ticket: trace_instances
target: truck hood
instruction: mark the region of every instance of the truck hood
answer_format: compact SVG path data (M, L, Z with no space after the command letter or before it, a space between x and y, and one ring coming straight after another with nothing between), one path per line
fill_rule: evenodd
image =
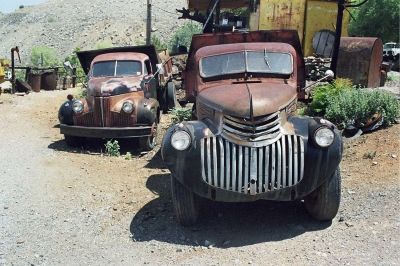
M136 91L140 91L141 87L142 77L128 77L118 78L103 77L99 78L93 78L89 80L88 85L88 95L93 96L105 96L116 95Z
M201 90L198 95L198 99L204 104L215 110L218 110L225 114L237 117L249 118L261 116L275 112L286 106L292 101L293 101L297 94L293 87L285 84L257 83L244 83L242 84L233 84L211 87Z

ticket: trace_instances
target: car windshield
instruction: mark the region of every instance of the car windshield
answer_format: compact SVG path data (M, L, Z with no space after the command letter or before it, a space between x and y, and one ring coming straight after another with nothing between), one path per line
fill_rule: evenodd
M142 74L142 66L140 61L105 61L101 62L97 62L93 64L92 75L93 77L112 76L138 76Z
M230 74L234 74L247 72L258 73L263 73L282 74L287 75L293 73L293 62L292 55L287 53L259 51L248 51L244 52L239 52L216 55L205 57L201 59L199 64L201 77L206 78Z

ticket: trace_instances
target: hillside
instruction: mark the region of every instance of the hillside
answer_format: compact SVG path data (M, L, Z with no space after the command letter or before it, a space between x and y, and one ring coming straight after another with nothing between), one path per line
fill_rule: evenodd
M108 42L116 46L136 45L145 41L147 6L147 1L113 0L94 0L90 1L70 0L66 1L60 0L48 0L42 4L26 7L8 14L0 14L0 58L11 58L11 47L19 46L22 65L30 65L29 56L32 48L36 46L44 46L53 47L56 51L60 60L71 54L76 47L80 47L85 50L94 48L98 42ZM153 34L166 43L176 30L187 21L178 19L179 15L176 10L187 6L186 0L153 0L152 23Z

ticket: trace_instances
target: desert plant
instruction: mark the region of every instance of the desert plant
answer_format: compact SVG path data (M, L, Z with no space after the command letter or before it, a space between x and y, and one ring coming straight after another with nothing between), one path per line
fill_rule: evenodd
M22 5L21 5L20 4L19 9L22 9L26 6Z
M49 23L53 23L56 22L56 19L52 18L49 18L48 21Z
M125 156L125 160L131 160L132 158L132 156L130 152L127 152Z
M392 95L382 91L376 90L372 91L363 89L353 89L351 90L346 90L342 91L335 97L329 98L325 117L343 128L348 124L353 124L358 127L362 127L372 117L378 115L382 115L383 125L387 126L392 124L399 115L400 104L398 100Z
M173 117L171 119L172 124L175 124L182 121L189 121L192 115L191 109L187 108L179 107L175 107L177 108L170 109L168 113L173 115Z
M111 42L107 41L101 41L103 42L99 42L95 45L94 49L97 50L107 48L109 48L113 46Z
M120 147L117 140L111 141L110 139L105 145L106 149L106 153L110 156L119 156L120 154Z
M313 116L324 116L326 109L328 105L328 99L337 97L340 92L344 90L348 90L352 89L352 82L348 79L343 79L337 78L332 83L328 83L323 85L317 86L313 89L311 93L312 97L312 101L308 107L306 113Z
M155 36L152 36L151 41L151 43L155 46L157 50L162 50L167 48L167 44L163 43L160 39Z

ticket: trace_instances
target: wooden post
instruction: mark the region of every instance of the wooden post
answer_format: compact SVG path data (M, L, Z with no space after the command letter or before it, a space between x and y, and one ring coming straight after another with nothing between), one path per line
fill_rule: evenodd
M338 12L336 26L335 41L334 39L333 50L332 59L330 68L334 73L334 78L336 78L337 71L337 64L339 52L340 44L340 40L342 31L342 27L343 13L345 8L344 3L345 5L345 0L339 0L338 3Z
M147 20L146 37L146 45L150 45L151 43L151 8L152 0L147 0Z

